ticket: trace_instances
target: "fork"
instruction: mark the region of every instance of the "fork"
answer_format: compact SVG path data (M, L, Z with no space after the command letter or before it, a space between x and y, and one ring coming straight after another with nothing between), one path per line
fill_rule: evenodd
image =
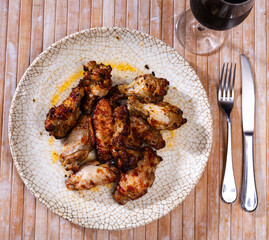
M224 62L222 69L218 93L218 102L220 107L226 115L227 119L227 136L228 134L227 147L226 162L225 169L222 186L222 199L227 203L232 203L236 200L237 194L234 175L233 170L232 155L231 132L231 121L230 116L234 103L234 86L235 80L236 64L234 64L234 69L232 62L230 65L229 77L228 74L228 62L225 68L225 64ZM232 74L232 67L233 69L233 77ZM225 71L225 76L223 75ZM232 77L232 82L230 81Z

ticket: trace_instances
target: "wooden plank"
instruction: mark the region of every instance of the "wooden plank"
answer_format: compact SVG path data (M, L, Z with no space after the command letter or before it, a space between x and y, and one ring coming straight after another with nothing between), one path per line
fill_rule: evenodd
M20 15L19 34L19 38L18 61L17 80L18 82L29 65L30 55L30 48L31 26L31 16L32 5L31 7L32 0L26 0L21 2ZM10 239L17 239L21 237L23 226L23 204L24 206L23 197L23 192L24 186L15 166L13 164L12 185L12 192L11 207L10 205L11 210L10 229Z
M112 240L120 240L121 238L121 231L109 231L109 239Z
M91 27L100 27L102 26L103 14L103 6L102 1L94 0L92 0L92 6L91 23Z
M67 35L74 33L78 31L79 31L79 20L80 6L79 1L75 0L68 0L68 8L67 6L68 12L68 18L67 31Z
M120 27L126 27L126 14L127 0L115 0L115 26Z
M4 93L4 85L5 71L6 51L7 30L8 8L8 2L7 0L5 1L1 1L0 4L0 97L0 136L1 136L2 136L2 120L4 97L3 99ZM0 147L2 143L2 141L1 137L0 137ZM1 158L1 150L0 152L0 160Z
M138 30L147 33L149 33L150 23L150 0L139 0L138 3L138 11L137 22L137 26Z
M161 39L162 33L162 0L159 0L155 1L151 1L150 12L150 18L151 16L150 23L150 35L151 35L157 38Z
M0 235L0 239L8 239L10 235L11 205L12 174L12 166L13 164L9 147L8 138L8 116L13 94L14 94L16 86L17 67L18 53L19 25L20 5L20 1L12 0L9 3L9 7L2 10L8 10L8 16L7 39L6 55L5 70L5 79L3 99L4 101L3 110L1 144L0 182L0 206L1 204L0 212L1 220ZM4 14L4 20L5 18L5 12ZM4 3L4 7L6 6Z
M248 17L243 23L243 52L250 60L251 65L254 71L255 61L255 31L255 10L253 9ZM249 213L245 211L243 211L243 239L254 239L255 237L255 212Z
M55 41L57 41L62 38L66 36L67 34L67 0L57 0L56 11L56 16L55 33Z
M217 92L216 90L218 86L220 74L219 73L219 65L214 64L219 62L219 50L214 54L208 56L208 62L211 64L208 64L208 91L209 101L211 106L213 121L213 144L210 158L207 165L208 169L208 177L207 181L208 185L207 193L208 191L207 210L207 233L208 239L218 239L219 235L219 218L220 184L220 178L219 153L220 149L219 136L219 109L217 101Z
M256 77L255 82L256 91L255 99L256 97L255 134L255 150L254 154L255 170L255 174L258 198L258 207L255 212L255 239L268 239L266 228L267 221L266 214L267 203L266 188L266 168L267 164L266 151L266 106L267 108L266 101L266 74L266 52L265 50L267 46L266 43L266 0L262 0L258 1L255 1L255 73Z
M269 29L268 31L269 23L269 3L267 0L267 18L266 27L267 45L267 56L266 60L267 66L267 101L267 120L266 124L267 130L267 142L266 140L267 146L267 159L269 159L269 119L269 79L269 46ZM266 166L267 172L267 178L266 182L267 190L267 201L266 199L267 205L267 211L266 209L267 215L267 224L266 222L267 230L267 239L269 236L269 226L268 228L269 220L269 163L267 163L267 168Z
M138 0L127 0L127 18L126 27L127 27L131 29L137 29L137 25L138 21L137 19L138 5Z
M232 35L232 43L233 47L232 52L232 62L237 63L236 79L235 84L235 98L233 110L231 115L233 127L232 134L232 146L234 147L233 154L233 162L234 172L238 194L236 201L232 204L231 213L231 239L238 240L243 238L242 234L243 230L242 221L241 193L242 177L243 155L242 151L243 147L242 142L242 114L241 103L242 99L241 90L242 84L241 86L240 65L240 59L239 57L242 52L242 24L232 30L233 34Z
M2 126L3 128L2 122L3 118L4 100L5 77L6 58L7 40L8 15L8 1L1 1L0 4L0 137L0 145L2 150L2 144L4 143L4 141L2 142ZM1 220L0 229L0 237L7 236L6 230L7 232L9 225L9 219L7 218L3 218L6 211L1 211L0 209L0 216ZM0 179L0 191L1 195L7 193L4 193L4 188L5 190L6 186L1 184L7 184L2 181L1 176L2 173L1 168L2 163L1 165L2 158L1 157L2 151L1 149L0 152L0 172L1 170ZM0 204L4 200L0 197Z
M108 0L103 0L103 26L107 27L111 27L114 26L115 18L114 19L114 14L115 8L114 1Z
M85 228L85 231L84 240L96 240L96 237L97 231L93 229L87 228Z
M79 30L89 29L91 25L91 0L80 0L80 19Z

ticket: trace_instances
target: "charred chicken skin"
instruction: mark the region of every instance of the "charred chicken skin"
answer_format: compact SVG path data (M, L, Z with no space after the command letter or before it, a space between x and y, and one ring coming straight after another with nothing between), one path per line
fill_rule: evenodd
M155 173L157 165L162 161L162 158L157 155L156 152L149 147L143 147L143 159L138 162L138 166L134 169L130 170L125 173L121 173L120 179L118 183L115 191L113 194L114 199L120 204L124 204L131 200L135 200L141 197L147 193L149 187L151 187L155 179Z
M169 86L169 81L163 78L157 78L151 74L146 74L135 78L129 85L124 84L122 85L118 85L118 89L121 94L127 96L134 96L140 99L145 102L150 103L156 103L162 101L164 97L167 93Z
M66 140L62 151L60 157L60 161L67 171L71 170L75 172L83 165L89 161L87 157L94 147L95 143L95 138L92 123L92 118L86 115L81 115L76 126L73 129Z
M183 112L177 107L168 103L169 102L160 102L156 104L150 103L144 103L135 97L134 96L130 96L127 101L128 109L131 114L136 115L140 115L147 120L147 121L153 128L161 130L171 130L176 129L180 127L187 122L187 119L183 118Z
M130 116L130 125L132 130L136 136L144 142L152 147L153 147L158 150L164 148L165 146L165 142L161 135L160 130L152 128L147 122L146 120L139 116Z
M108 94L108 93L112 86L111 73L112 69L110 65L107 66L103 64L98 64L94 61L90 61L87 65L84 66L84 77L82 81L82 83L84 87L86 93L81 106L82 109L85 114L90 114L92 110L93 106L99 98L101 98Z
M113 115L112 108L108 100L106 99L101 99L97 104L94 112L93 119L94 131L95 129L96 145L97 157L100 162L106 162L112 159L113 158L110 150L111 148L112 143L113 127Z
M117 161L117 165L120 170L124 172L137 166L137 161L142 158L141 149L136 145L137 141L133 140L134 136L130 137L130 124L128 111L126 105L122 105L115 108L113 113L114 119L114 134L113 132L111 151L114 157Z
M49 111L46 117L45 123L45 127L46 131L48 131L50 135L54 136L57 140L63 138L69 133L76 123L79 117L79 109L81 101L84 95L84 88L83 88L80 83L77 87L73 88L69 96L64 100L62 104L57 107L52 107Z
M84 166L76 173L71 174L65 181L65 183L68 189L73 190L88 190L96 186L99 186L107 184L113 182L115 182L117 178L117 173L116 169L111 168L106 164L97 166L93 165L86 165Z

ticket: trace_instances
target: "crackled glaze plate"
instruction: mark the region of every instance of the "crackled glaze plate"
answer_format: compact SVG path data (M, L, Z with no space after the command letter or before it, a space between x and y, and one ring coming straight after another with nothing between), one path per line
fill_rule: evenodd
M212 118L206 93L199 79L194 71L181 55L161 41L146 34L133 30L118 28L95 28L71 35L55 43L45 51L32 63L23 76L18 86L11 105L9 123L9 136L11 150L14 162L23 181L33 194L37 198L52 211L62 217L76 224L89 228L116 230L136 227L153 221L168 213L184 200L197 183L204 169L208 159L212 142ZM49 108L53 105L59 105L68 95L72 87L76 85L83 72L82 65L86 64L90 59L113 66L112 79L114 84L129 82L135 77L142 74L154 72L156 76L168 79L170 83L170 88L165 100L181 108L188 121L185 125L175 131L164 131L163 135L167 146L157 153L164 158L156 170L156 179L153 185L143 197L137 200L129 202L123 206L116 203L111 196L112 186L95 187L91 190L83 191L69 191L64 184L65 172L57 159L64 142L50 138L44 127L44 121ZM145 68L147 64L149 69Z

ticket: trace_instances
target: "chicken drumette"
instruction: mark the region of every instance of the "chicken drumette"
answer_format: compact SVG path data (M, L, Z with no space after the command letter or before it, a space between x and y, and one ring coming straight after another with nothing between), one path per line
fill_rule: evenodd
M147 144L154 148L158 150L164 148L165 146L165 142L161 135L160 130L152 128L147 122L146 120L139 116L137 116L133 115L135 116L130 116L130 123L131 129L137 137Z
M142 155L140 146L142 142L135 140L135 136L130 131L130 123L128 111L126 105L122 105L115 108L113 113L114 117L114 132L113 134L111 150L114 158L116 159L118 168L119 169L124 172L131 169L135 168L137 165L137 161L141 159Z
M79 107L82 99L84 95L84 88L83 88L80 83L77 87L73 88L70 94L67 98L68 99L64 100L62 104L57 107L52 107L49 111L46 117L45 123L45 127L46 131L48 131L50 135L53 135L56 139L60 139L66 136L74 126L76 123L78 119L79 115Z
M95 129L96 143L97 157L99 161L103 162L107 162L113 158L110 150L111 148L112 143L113 127L113 115L112 108L108 100L104 99L101 99L97 104L94 112L93 119L94 131Z
M171 130L179 128L181 126L187 122L187 119L183 118L183 112L177 107L166 102L160 102L156 104L150 103L144 103L133 96L129 96L127 102L129 112L133 114L134 115L140 115L147 120L147 121L153 128L163 130Z
M92 110L93 105L95 104L98 99L104 97L109 91L110 90L112 85L111 74L112 69L110 65L107 66L103 64L98 64L94 61L90 61L87 65L84 66L84 77L81 81L84 87L85 91L85 96L82 103L81 107L84 113L86 114L90 114Z
M115 191L113 194L114 199L120 204L124 204L128 201L137 199L141 197L146 194L148 189L153 183L155 179L155 173L157 165L162 161L162 158L157 155L156 152L149 147L143 147L143 159L138 162L138 166L134 169L130 170L125 173L121 173L120 179L118 183Z
M125 84L119 85L112 87L107 97L111 103L111 104L115 104L116 102L129 96L134 96L143 101L148 103L153 102L151 103L156 103L162 101L164 97L167 93L169 86L169 81L165 79L161 78L157 78L151 74L146 74L135 78L129 85Z
M144 101L145 102L153 102L155 103L163 100L164 97L167 93L169 86L169 81L163 78L157 78L151 74L146 74L141 76L137 77L128 85L123 84L118 86L118 89L120 93L126 96L134 96Z
M117 178L117 171L114 167L109 167L108 164L98 165L100 166L91 165L87 165L82 167L77 173L73 174L70 175L65 181L65 183L68 189L73 190L87 190L92 188L96 186L104 185L113 182L115 182Z
M79 119L77 124L69 135L65 142L63 149L60 156L60 160L67 171L71 170L75 172L83 165L89 161L88 156L91 151L94 147L95 143L95 138L92 124L92 120L90 116L85 115L81 115Z

